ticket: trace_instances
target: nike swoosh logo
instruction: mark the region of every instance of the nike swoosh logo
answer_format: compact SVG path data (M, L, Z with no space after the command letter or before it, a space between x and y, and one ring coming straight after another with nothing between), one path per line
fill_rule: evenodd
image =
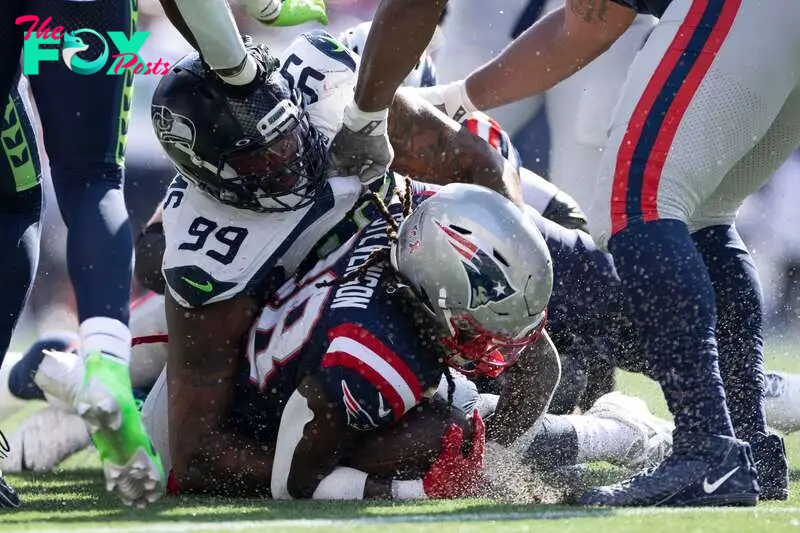
M344 45L340 42L330 37L324 36L320 36L319 38L327 42L336 47L332 52L341 52L345 50L345 49Z
M203 285L190 279L185 277L181 277L182 280L192 287L200 291L207 293L213 291L213 286L211 282L207 280Z
M724 483L735 473L741 468L737 466L737 467L733 469L718 479L713 483L708 483L708 477L704 478L703 485L703 489L706 494L710 494L714 492Z
M382 394L378 393L379 402L378 413L379 418L383 418L391 414L391 410L389 409L385 409L384 402L384 400Z

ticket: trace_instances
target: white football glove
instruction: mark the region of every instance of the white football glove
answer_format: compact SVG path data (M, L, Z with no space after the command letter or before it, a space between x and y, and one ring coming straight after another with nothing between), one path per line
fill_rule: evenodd
M414 89L417 94L424 99L455 120L460 122L467 114L479 111L471 101L467 93L465 85L465 79L448 84Z

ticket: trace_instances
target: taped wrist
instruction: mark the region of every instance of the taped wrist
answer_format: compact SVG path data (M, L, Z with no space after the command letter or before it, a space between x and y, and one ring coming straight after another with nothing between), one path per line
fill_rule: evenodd
M329 475L322 479L311 497L316 500L361 500L364 496L364 491L368 475L362 471L348 467L337 467Z
M355 132L373 136L380 136L386 134L387 130L388 112L388 108L384 110L373 112L362 111L353 100L346 107L344 113L343 125L350 130Z
M392 480L391 488L392 498L394 500L426 499L428 497L425 493L423 479L415 479L413 480Z
M433 105L439 108L444 108L444 112L450 117L459 122L467 114L479 111L469 98L466 90L465 79L448 84L418 89L417 93L423 98Z

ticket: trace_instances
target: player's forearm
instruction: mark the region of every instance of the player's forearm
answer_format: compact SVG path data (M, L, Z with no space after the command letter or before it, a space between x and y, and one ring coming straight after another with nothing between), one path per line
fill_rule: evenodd
M389 136L395 150L393 170L432 183L443 185L454 182L471 183L487 187L500 193L521 205L522 199L518 175L490 145L444 115L412 91L400 90L390 109Z
M238 497L268 494L273 461L273 448L232 432L208 432L200 440L200 446L194 452L188 467L176 478L181 492L190 492L207 494L234 495Z
M487 438L494 440L506 446L510 444L527 430L545 413L560 378L560 365L556 348L545 331L536 344L525 349L516 363L507 373L507 379L491 422L487 427Z
M250 64L246 61L247 54L238 28L226 0L160 0L169 20L190 44L201 53L205 62L214 70L225 76L231 75ZM251 79L256 74L246 73Z
M614 42L568 31L565 22L565 9L561 8L547 15L523 33L490 62L480 67L466 78L466 91L470 101L478 110L489 110L548 90L580 69L597 57Z
M139 236L135 244L135 251L134 276L137 282L146 288L159 294L164 294L167 286L161 269L165 247L165 240L162 223L158 221L149 224Z
M383 0L374 17L369 37L362 56L358 80L355 93L355 102L361 110L369 112L379 111L389 107L397 89L419 59L422 53L431 41L447 0Z

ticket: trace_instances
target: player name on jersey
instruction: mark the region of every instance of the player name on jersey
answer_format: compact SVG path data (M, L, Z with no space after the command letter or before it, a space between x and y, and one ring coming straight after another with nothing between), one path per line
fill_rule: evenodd
M341 285L334 295L331 309L351 308L366 309L369 304L386 265L380 264L371 267L357 280ZM358 268L365 262L372 252L386 246L388 239L386 234L388 225L385 220L379 219L369 225L353 251L346 270L347 275ZM392 216L399 222L402 218L402 214L398 213Z

